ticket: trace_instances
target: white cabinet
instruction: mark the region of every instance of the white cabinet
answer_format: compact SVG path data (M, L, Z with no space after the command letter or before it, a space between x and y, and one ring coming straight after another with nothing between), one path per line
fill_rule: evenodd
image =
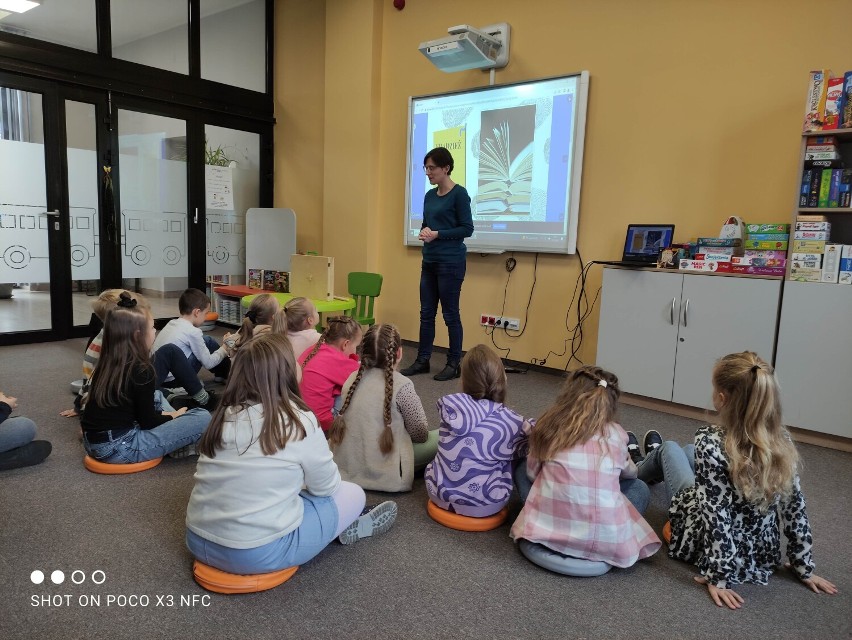
M619 376L621 391L702 408L710 407L712 367L719 358L729 353L747 350L755 351L767 361L772 361L779 306L781 281L777 279L743 278L677 272L604 268L598 343L597 364Z
M852 286L788 281L785 286L778 340L776 374L782 389L782 405L786 424L792 426L829 434L852 438L852 333Z

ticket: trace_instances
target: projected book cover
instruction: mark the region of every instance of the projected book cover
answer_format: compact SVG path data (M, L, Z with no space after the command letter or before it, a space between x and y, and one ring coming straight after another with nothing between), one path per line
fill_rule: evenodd
M483 111L481 117L480 151L478 181L478 193L476 197L476 215L529 215L533 172L533 145L536 105L525 105L512 108Z
M433 135L433 147L442 147L448 149L453 156L454 166L451 177L454 182L462 186L466 186L465 182L466 172L465 152L466 142L466 128L462 126L435 131Z

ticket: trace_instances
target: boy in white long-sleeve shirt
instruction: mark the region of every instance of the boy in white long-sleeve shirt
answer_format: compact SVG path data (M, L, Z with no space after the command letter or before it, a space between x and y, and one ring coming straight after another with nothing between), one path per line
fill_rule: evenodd
M180 348L196 373L203 367L209 370L218 378L227 378L230 368L230 362L225 347L219 345L217 341L211 337L203 334L200 327L204 322L210 309L210 299L205 293L197 289L189 288L182 293L179 299L179 309L180 317L170 321L158 334L153 345L154 352L165 344L174 344ZM170 374L167 381L175 378Z

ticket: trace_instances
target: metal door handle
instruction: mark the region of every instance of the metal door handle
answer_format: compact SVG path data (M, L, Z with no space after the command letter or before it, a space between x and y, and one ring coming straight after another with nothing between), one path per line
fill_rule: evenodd
M675 310L676 298L673 297L672 302L670 313L670 322L674 327L674 320Z
M198 222L198 209L196 206L194 214L194 224L197 224Z
M686 327L688 326L688 315L689 299L687 299L685 303L684 309L683 320L683 326Z
M60 212L59 210L55 210L53 211L49 211L41 212L40 215L46 215L56 217L60 216Z

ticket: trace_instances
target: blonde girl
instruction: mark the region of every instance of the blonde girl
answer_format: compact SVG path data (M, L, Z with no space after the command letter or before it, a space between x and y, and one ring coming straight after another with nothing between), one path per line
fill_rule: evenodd
M620 393L616 376L598 367L585 366L571 372L555 402L537 422L531 434L525 472L532 484L523 508L510 533L514 540L525 539L563 555L586 560L603 562L618 567L627 567L657 551L662 544L632 502L647 501L648 488L636 477L636 467L628 456L628 435L614 419Z
M347 316L328 318L328 326L313 349L302 354L299 359L303 370L300 388L304 400L316 415L324 432L329 430L334 417L339 410L342 403L341 395L342 387L350 375L359 368L356 352L362 338L362 327L352 318Z
M430 433L424 409L411 381L397 371L402 352L401 337L396 327L390 324L379 324L369 327L359 348L360 366L356 373L351 374L342 389L343 404L329 431L329 441L343 478L354 482L365 489L389 492L411 491L415 469L422 468L434 456L437 445L437 431Z
M116 307L106 315L103 340L99 361L92 375L88 400L81 418L86 453L99 461L110 463L133 463L158 458L197 442L210 420L209 412L199 408L174 410L165 400L161 392L156 390L156 374L149 354L155 337L154 321L149 311L140 305L128 293L123 292Z
M325 438L315 418L299 396L296 363L286 336L270 333L248 341L237 353L220 405L214 413L210 428L198 445L200 456L186 516L186 544L194 556L205 563L235 574L258 574L303 564L321 552L337 536L344 544L388 530L398 512L394 502L383 503L359 518L365 503L365 492L356 485L342 481Z
M507 383L504 367L496 353L484 345L477 345L467 352L462 361L460 369L462 392L444 396L438 402L440 419L438 451L434 459L426 468L424 476L429 499L440 507L465 516L486 517L501 511L510 499L512 491L512 464L525 454L530 423L521 416L504 405Z
M228 334L222 339L228 348L229 356L233 356L238 349L252 338L268 332L272 329L273 320L280 307L278 300L273 294L265 293L257 296L253 299L245 315L239 330L236 334Z
M664 481L671 504L669 511L671 527L670 556L697 565L700 573L695 580L706 586L715 605L739 609L744 601L731 587L744 583L766 584L770 575L781 563L780 533L782 526L787 540L786 554L794 575L814 592L837 593L835 585L813 573L812 537L798 474L798 453L782 422L780 391L771 366L751 351L724 356L713 369L713 404L718 412L718 425L704 426L696 432L695 445L682 448L673 441L666 441L639 463L639 477L647 481Z
M313 348L322 336L314 327L319 323L319 315L314 304L310 299L303 297L296 297L288 301L274 317L272 330L277 333L283 333L289 338L295 355L297 359L309 349Z

